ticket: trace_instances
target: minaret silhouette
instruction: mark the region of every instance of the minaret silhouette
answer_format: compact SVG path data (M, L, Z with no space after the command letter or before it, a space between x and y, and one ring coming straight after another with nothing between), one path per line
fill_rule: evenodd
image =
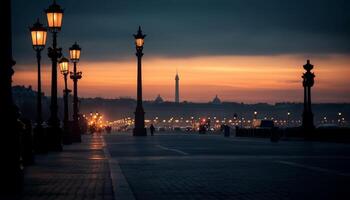
M178 73L176 70L175 83L175 103L180 103L179 92L179 78Z

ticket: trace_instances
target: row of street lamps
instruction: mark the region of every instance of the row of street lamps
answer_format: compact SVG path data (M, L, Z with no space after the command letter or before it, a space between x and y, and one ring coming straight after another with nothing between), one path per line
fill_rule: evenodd
M36 51L37 62L38 66L38 81L37 110L37 117L34 137L38 151L45 151L47 150L62 151L62 138L64 144L69 144L72 142L81 142L78 114L78 95L77 84L78 80L82 78L82 72L77 72L77 64L80 58L81 49L77 43L73 44L73 46L69 48L70 59L74 65L73 71L70 73L69 66L69 60L62 56L62 49L57 47L57 35L62 26L63 10L55 1L45 11L47 19L47 28L42 25L38 20L30 29L33 49ZM48 29L53 35L53 40L52 47L48 47L48 55L51 59L52 63L51 88L50 117L48 121L49 127L48 135L45 136L42 126L42 105L41 101L42 97L41 82L41 52L46 46L47 33ZM57 91L57 64L59 64L60 70L64 78L64 116L63 135L60 127L60 122L58 116ZM73 126L72 133L69 133L68 106L68 96L70 91L67 87L67 77L69 73L74 85L73 94L74 92L73 111ZM46 142L48 143L46 147Z
M33 48L36 52L38 67L38 82L37 111L37 124L35 128L35 137L37 149L39 151L45 151L47 147L51 150L58 151L62 150L61 140L63 139L63 144L69 144L72 142L81 142L79 123L78 106L78 93L77 84L78 80L82 78L82 72L77 72L77 64L80 58L81 49L76 42L70 49L69 47L70 59L74 65L73 71L70 73L70 77L73 81L74 85L73 90L73 126L72 133L69 135L68 114L68 96L71 91L67 87L67 77L69 73L69 60L62 56L62 49L57 47L57 35L62 26L63 10L55 1L45 11L47 19L48 29L53 35L53 44L48 50L48 55L51 59L52 63L51 102L50 108L49 129L50 135L47 135L47 140L48 144L45 148L45 136L42 127L42 111L41 100L42 96L41 83L41 51L45 48L47 36L47 28L42 25L38 20L30 29ZM135 112L135 127L133 132L135 136L143 136L147 135L144 120L144 114L145 114L142 103L142 66L141 61L143 53L144 38L147 36L142 33L141 27L139 27L137 34L134 34L136 48L137 64L137 104ZM64 118L63 135L59 126L59 120L57 114L58 107L57 102L57 62L64 77ZM63 138L60 137L62 133Z
M69 71L69 60L62 56L62 49L57 47L57 35L62 26L63 10L54 0L52 5L50 5L48 9L45 10L47 18L48 29L53 35L53 45L47 50L49 51L48 55L52 61L52 72L51 95L51 104L50 109L51 113L49 121L50 130L49 143L49 148L52 150L62 150L59 124L59 120L57 114L57 64L58 62L64 78L64 126L63 143L68 144L70 143L69 138L74 142L81 142L80 130L78 120L78 101L77 84L78 80L82 78L82 72L77 72L77 64L80 58L81 49L76 42L69 50L71 60L74 64L73 72L70 72L70 77L73 81L74 85L73 91L74 95L73 112L73 131L70 137L68 135L68 96L70 91L67 87L67 78ZM45 48L47 35L47 29L38 21L30 28L32 39L32 45L37 54L38 72L37 122L36 131L36 136L39 146L44 144L42 127L41 88L41 63L41 51ZM137 64L137 104L135 112L135 121L134 136L143 136L148 135L145 128L144 117L145 114L142 103L142 66L141 62L143 54L143 48L145 35L142 32L141 27L139 27L137 34L134 34L136 48ZM42 145L39 149L44 149Z

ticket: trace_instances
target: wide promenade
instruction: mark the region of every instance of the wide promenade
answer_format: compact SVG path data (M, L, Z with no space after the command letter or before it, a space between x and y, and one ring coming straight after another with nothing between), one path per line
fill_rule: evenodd
M114 200L112 181L111 183L109 163L104 153L104 143L102 137L94 136L84 136L81 144L75 144L64 147L64 152L50 152L46 155L37 155L35 164L25 169L23 194L17 198L13 197L3 198L0 197L1 200L17 199L24 200Z
M267 139L241 138L225 138L219 135L177 134L167 134L144 137L133 137L127 134L111 134L105 137L109 153L110 159L114 163L111 170L118 174L118 179L123 180L120 186L114 187L124 189L119 196L137 199L261 199L271 200L281 199L350 199L350 144L312 142L300 141L283 141L276 143L272 143Z
M158 134L146 137L134 137L126 133L113 133L105 136L83 136L83 143L65 146L63 152L52 153L36 156L36 165L26 167L23 194L18 198L4 197L0 195L1 200L17 199L34 200L137 200L204 199L264 199L268 200L281 199L315 199L319 200L328 199L350 199L350 144L297 141L283 141L276 143L271 143L269 139L242 138L226 138L221 135L175 134Z

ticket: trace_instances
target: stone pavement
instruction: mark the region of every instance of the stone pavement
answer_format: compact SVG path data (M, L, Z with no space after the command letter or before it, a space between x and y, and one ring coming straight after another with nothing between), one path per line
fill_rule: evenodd
M350 144L343 144L295 141L283 141L276 143L271 143L269 139L239 138L225 138L220 135L177 134L142 137L134 137L119 133L106 136L105 138L111 158L117 161L135 199L142 200L163 200L208 199L257 200L264 199L268 200L281 199L289 200L314 199L321 200L350 199Z
M98 136L84 136L82 144L75 144L64 147L64 152L53 153L51 152L46 155L42 155L36 156L36 164L25 169L24 190L21 199L26 200L110 200L114 199L113 189L110 174L109 162L106 158L103 148L103 138Z
M36 164L27 168L25 172L24 189L21 200L135 200L146 200L225 199L264 199L268 200L281 199L289 200L312 199L324 200L333 199L350 199L350 144L343 144L293 141L273 143L265 139L251 139L225 138L219 135L177 134L168 134L145 137L134 137L129 134L113 133L104 137L98 136L83 136L83 143L65 146L63 152L36 156Z

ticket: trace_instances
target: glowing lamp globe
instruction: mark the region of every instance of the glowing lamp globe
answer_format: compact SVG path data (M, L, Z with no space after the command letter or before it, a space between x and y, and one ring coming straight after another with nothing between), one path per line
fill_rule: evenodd
M75 42L75 44L71 45L73 46L69 48L70 55L70 59L74 62L78 62L80 58L81 50L80 46Z
M61 30L62 24L63 14L63 10L57 3L56 5L56 1L54 0L53 4L50 5L48 9L45 10L46 16L47 16L48 28L52 31L57 31Z
M47 33L47 29L39 22L39 18L36 23L31 27L30 28L31 35L33 48L37 50L41 50L45 47L46 43Z
M138 34L134 34L135 42L136 47L138 48L142 48L144 44L144 37L145 39L146 35L142 34L142 31L140 25L137 33Z
M59 64L60 70L63 75L64 75L68 74L69 70L69 60L66 58L64 57L60 59Z

